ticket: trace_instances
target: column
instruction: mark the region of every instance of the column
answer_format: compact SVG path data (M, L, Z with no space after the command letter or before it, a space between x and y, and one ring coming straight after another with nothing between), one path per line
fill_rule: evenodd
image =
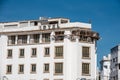
M76 42L79 42L79 36L75 36Z
M66 73L65 80L71 80L72 78L71 79L72 74L71 76L72 70L71 65L72 67L71 61L72 63L71 59L72 61L71 57L72 59L71 55L72 57L71 51L72 49L71 48L72 46L70 40L69 41L70 35L70 31L65 31L64 34L65 35L64 40L64 54L65 52L64 57L67 57L65 58L66 64L64 64L65 68L64 71L65 69L65 75ZM69 66L69 67L68 68L68 66Z
M61 19L59 19L58 22L58 24L61 24Z
M30 27L30 21L28 21L28 27Z
M16 35L15 38L15 43L17 46L18 39L18 35Z
M30 35L27 35L27 44L31 43L30 42Z
M42 33L40 33L39 37L40 35L39 39L39 43L42 43Z
M20 21L18 24L18 29L20 26Z
M71 38L71 32L69 31L65 31L64 36L65 34L65 38L63 39L67 38L69 41Z

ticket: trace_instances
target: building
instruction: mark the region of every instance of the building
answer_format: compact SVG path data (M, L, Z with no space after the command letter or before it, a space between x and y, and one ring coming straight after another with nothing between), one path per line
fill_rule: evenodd
M70 80L83 79L92 80L96 79L96 42L99 38L99 34L96 32L92 31L91 26L92 25L88 23L74 22L70 22L70 20L65 18L41 18L38 20L19 21L17 22L8 22L0 23L0 64L1 78L5 77L4 76L8 78L8 80L60 80Z
M111 75L111 80L120 80L120 45L118 45L114 47L111 49L111 72L110 77Z
M100 80L110 80L110 74L111 70L110 72L111 59L111 55L109 53L107 56L103 56L103 58L100 63L101 65L100 76Z
M96 80L100 80L100 71L99 67L97 67L96 74Z
M107 56L104 56L100 63L101 63L101 80L120 80L120 45L118 45L116 46L111 49L111 53Z

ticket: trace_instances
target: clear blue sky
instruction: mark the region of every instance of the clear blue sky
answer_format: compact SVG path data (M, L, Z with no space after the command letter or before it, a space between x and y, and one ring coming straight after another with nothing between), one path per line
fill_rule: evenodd
M120 43L120 0L0 0L0 22L12 21L16 21L32 19L37 19L41 16L48 17L64 17L69 18L73 21L76 21L87 22L91 19L92 20L92 24L93 30L94 30L100 33L101 38L103 38L98 41L98 52L97 50L98 58L98 63L104 54L105 55L109 53L111 48Z

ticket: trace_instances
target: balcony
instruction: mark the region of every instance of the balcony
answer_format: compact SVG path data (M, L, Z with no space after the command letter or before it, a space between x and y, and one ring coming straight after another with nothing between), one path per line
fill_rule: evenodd
M18 42L18 44L27 44L27 40L23 40L19 39Z
M39 43L40 34L32 34L34 35L30 35L30 44Z
M90 30L74 30L76 31L72 31L72 39L75 39L73 38L78 37L80 42L90 43L94 43L94 41L99 39L99 34Z
M19 34L17 43L20 44L27 44L27 35L20 35Z
M8 45L14 45L15 44L15 40L8 40Z
M64 31L58 31L60 32L55 32L55 42L63 42L64 38Z
M42 35L42 41L43 43L48 42L50 42L50 33L45 33L43 34Z
M64 36L55 36L55 42L63 42L64 40Z
M14 45L15 43L15 36L8 36L8 45Z
M34 44L39 43L39 39L30 39L30 44Z

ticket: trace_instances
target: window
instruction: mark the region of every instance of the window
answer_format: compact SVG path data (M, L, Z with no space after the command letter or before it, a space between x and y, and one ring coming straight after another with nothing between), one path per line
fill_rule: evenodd
M39 39L40 35L39 34L35 34L33 35L34 41L34 43L39 43Z
M83 74L87 75L85 74L89 75L89 63L82 63L82 74L85 75Z
M63 72L63 63L55 63L55 74L62 74Z
M31 73L36 73L36 64L31 64Z
M48 64L44 64L44 72L49 72L49 64L47 63Z
M82 47L82 57L85 58L89 58L90 56L90 54L89 47Z
M55 49L55 57L63 57L63 46L56 46Z
M27 44L27 35L18 35L18 44Z
M46 26L43 26L43 30L47 29L46 28Z
M40 35L38 34L31 34L30 37L30 42L31 44L38 43L39 43L39 39Z
M37 51L37 49L36 48L32 48L32 53L31 57L36 57Z
M42 42L50 42L50 33L45 33L43 34L42 35Z
M19 57L22 58L24 57L24 49L20 49L20 53Z
M8 45L15 44L15 36L8 36Z
M64 40L64 31L60 31L58 32L59 31L55 32L55 41L57 42L58 41L59 42Z
M13 73L12 72L12 65L7 65L7 69L6 73L9 74Z
M34 23L34 26L37 26L38 24L38 22L36 20Z
M7 58L12 58L12 49L8 49L8 53L7 51L8 55L7 53Z
M115 77L116 76L113 76L113 80L116 80Z
M105 66L103 67L107 69L108 68L107 65L103 65Z
M120 62L119 64L119 71L120 69Z
M115 58L113 58L113 62L115 62Z
M50 54L50 50L47 46L47 48L45 48L45 56L49 56Z
M24 73L24 65L22 64L20 65L19 66L19 73Z
M118 62L118 57L116 57L116 62Z

